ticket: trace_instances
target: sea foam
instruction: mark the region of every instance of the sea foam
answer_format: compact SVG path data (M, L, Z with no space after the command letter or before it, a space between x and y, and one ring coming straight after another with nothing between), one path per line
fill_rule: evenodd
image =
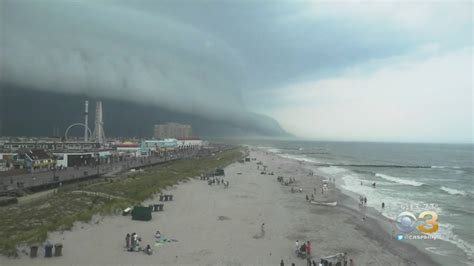
M376 172L376 176L384 179L389 181L405 185L417 186L421 186L425 184L423 183L411 180L404 179L383 174L377 173Z
M451 195L459 195L466 196L467 193L463 191L451 188L449 188L444 186L443 185L440 189L446 192Z

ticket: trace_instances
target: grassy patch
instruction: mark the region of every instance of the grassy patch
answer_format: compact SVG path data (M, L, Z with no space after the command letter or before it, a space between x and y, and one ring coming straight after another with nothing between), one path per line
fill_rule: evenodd
M16 246L20 244L40 244L46 240L48 232L62 230L70 230L76 221L88 222L95 213L104 215L120 213L124 208L133 204L138 204L169 186L209 171L229 164L242 156L240 149L232 149L217 154L213 157L174 161L148 169L143 174L131 174L127 177L111 179L107 182L99 181L89 181L63 187L58 192L46 197L24 204L0 208L0 253L7 256L17 256ZM91 193L71 193L78 190L89 192L98 192L97 194ZM101 193L113 196L113 198L103 197Z

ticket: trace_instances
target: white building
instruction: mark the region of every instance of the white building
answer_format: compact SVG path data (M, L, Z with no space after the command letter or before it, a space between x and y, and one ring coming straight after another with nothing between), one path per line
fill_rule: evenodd
M207 144L207 142L200 139L187 138L177 139L177 146L180 147L199 147L206 146Z

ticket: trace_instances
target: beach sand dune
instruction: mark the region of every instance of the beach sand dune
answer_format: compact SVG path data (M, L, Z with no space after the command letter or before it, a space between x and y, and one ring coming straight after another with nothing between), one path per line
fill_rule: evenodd
M267 265L278 265L283 258L285 265L306 265L306 261L295 256L295 241L311 241L314 258L317 262L319 257L346 252L356 265L407 265L415 263L419 265L431 265L430 261L415 258L419 253L401 255L407 248L393 245L389 234L384 233L373 221L362 221L360 214L343 206L333 207L318 206L307 203L304 196L314 194L316 200L328 200L341 199L340 193L333 188L321 195L321 178L314 176L309 176L305 164L275 156L255 149L251 149L250 157L257 157L256 161L232 164L225 169L226 175L224 179L229 181L231 185L227 189L222 185L209 185L197 178L170 188L167 193L174 195L174 201L165 203L164 212L153 213L153 219L148 222L134 221L128 216L95 217L93 222L86 224L76 224L72 231L50 233L49 240L53 243L63 243L64 248L62 257L31 259L25 255L18 259L0 258L0 265ZM136 232L142 239L142 246L148 244L152 246L154 253L150 256L143 253L125 251L125 234ZM290 187L282 185L277 181L277 176L292 177L296 179L295 187L304 189L302 193L292 193ZM164 238L177 240L155 246L154 235L158 229ZM257 161L263 162L274 175L262 175L257 168ZM159 201L155 198L144 202L145 206ZM261 223L265 223L263 231Z

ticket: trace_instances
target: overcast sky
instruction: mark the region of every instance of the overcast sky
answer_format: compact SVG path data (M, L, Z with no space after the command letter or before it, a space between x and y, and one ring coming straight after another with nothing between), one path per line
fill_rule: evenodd
M473 142L473 16L473 2L439 1L359 2L288 1L64 1L3 0L1 4L1 80L40 90L64 91L116 98L157 105L173 110L210 117L244 120L248 111L266 114L276 119L287 131L304 138L331 140L445 142Z

